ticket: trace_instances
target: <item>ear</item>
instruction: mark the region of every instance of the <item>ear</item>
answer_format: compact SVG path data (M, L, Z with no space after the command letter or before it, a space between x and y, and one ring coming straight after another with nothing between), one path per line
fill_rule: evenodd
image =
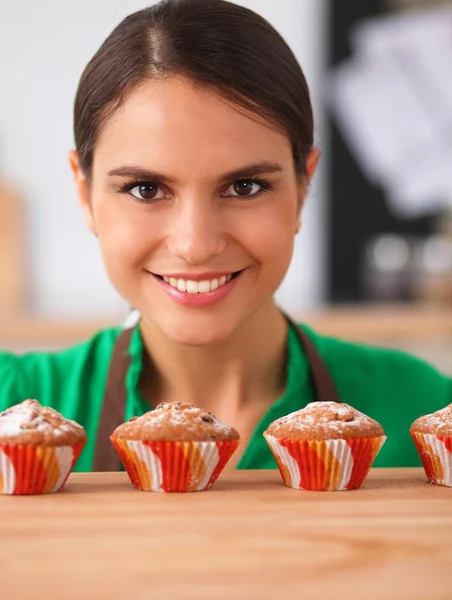
M320 156L320 152L317 148L313 147L309 152L306 159L306 163L307 181L308 185L309 185L316 171Z
M299 193L299 198L297 214L296 229L296 234L301 230L301 212L308 190L310 183L316 171L320 156L320 151L314 147L308 152L306 159L306 175L300 180Z
M90 199L90 188L88 180L80 165L78 154L76 150L71 150L68 156L69 164L72 172L78 198L78 200L82 208L88 229L95 235L97 235Z

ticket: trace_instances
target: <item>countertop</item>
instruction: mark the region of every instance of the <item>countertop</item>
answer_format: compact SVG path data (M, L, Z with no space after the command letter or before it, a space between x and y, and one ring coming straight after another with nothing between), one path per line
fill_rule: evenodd
M292 490L283 486L278 471L238 471L222 476L209 491L190 494L162 494L139 491L132 487L125 473L72 474L62 493L45 496L0 497L0 595L3 600L28 598L76 599L237 600L259 600L284 598L338 598L451 600L452 596L452 489L427 484L423 469L372 469L362 489L348 492L313 492Z

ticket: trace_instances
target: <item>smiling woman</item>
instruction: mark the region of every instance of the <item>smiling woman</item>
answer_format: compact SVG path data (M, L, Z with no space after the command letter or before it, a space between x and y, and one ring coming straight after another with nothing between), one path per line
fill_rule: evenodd
M342 399L382 423L390 438L379 457L380 465L417 465L418 459L407 430L414 418L452 401L452 382L422 362L398 353L366 348L327 338L287 320L275 304L274 295L288 270L308 188L320 155L313 145L313 118L308 88L303 74L289 47L271 25L250 10L222 0L167 0L127 17L110 35L86 67L76 95L74 117L75 145L69 157L79 199L89 229L97 236L108 276L117 290L140 314L139 323L130 330L104 330L86 343L59 354L0 355L0 409L32 396L84 425L89 439L77 468L82 470L111 468L108 435L126 418L141 415L161 402L183 401L209 410L240 431L244 443L236 458L243 469L276 467L262 434L271 422L316 400Z
M316 151L309 150L308 175L297 174L290 141L286 133L248 112L230 106L216 88L198 86L185 76L179 73L163 80L148 77L128 93L121 106L102 127L92 154L92 165L82 170L82 158L75 150L71 156L80 199L89 227L98 234L107 272L116 289L142 314L142 332L149 344L156 336L156 329L177 343L203 345L228 339L241 323L259 310L262 318L278 327L281 323L272 298L287 271L293 251L293 242L308 179L315 165ZM186 308L202 307L210 310L187 312Z

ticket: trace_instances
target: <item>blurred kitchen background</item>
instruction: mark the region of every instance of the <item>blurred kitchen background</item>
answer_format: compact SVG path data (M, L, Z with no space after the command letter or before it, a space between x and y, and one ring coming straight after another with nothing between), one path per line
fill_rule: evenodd
M306 205L302 232L297 238L293 264L278 294L279 303L289 312L324 333L353 340L400 348L418 354L452 374L452 1L427 0L235 0L263 15L281 32L298 57L310 85L316 120L316 142L322 152L322 160ZM72 113L74 95L82 69L111 30L126 15L147 6L149 2L126 0L79 0L75 3L58 0L1 0L0 11L0 347L17 351L63 347L89 337L96 329L123 321L129 309L112 289L103 270L97 242L85 229L67 162L67 151L73 146Z

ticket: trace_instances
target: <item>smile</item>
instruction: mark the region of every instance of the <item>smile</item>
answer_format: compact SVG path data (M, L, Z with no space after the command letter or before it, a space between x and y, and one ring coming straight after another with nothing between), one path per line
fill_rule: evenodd
M238 274L239 273L232 273L228 275L208 280L195 281L195 280L177 278L171 277L162 277L163 280L174 288L179 290L180 292L184 292L192 294L203 293L207 293L213 291L229 282L232 278Z
M174 300L186 306L208 306L216 303L225 298L233 288L241 275L246 269L239 270L241 271L226 273L206 273L202 275L192 275L186 274L185 277L181 277L182 273L171 275L160 275L155 273L151 273L160 284L163 290Z

